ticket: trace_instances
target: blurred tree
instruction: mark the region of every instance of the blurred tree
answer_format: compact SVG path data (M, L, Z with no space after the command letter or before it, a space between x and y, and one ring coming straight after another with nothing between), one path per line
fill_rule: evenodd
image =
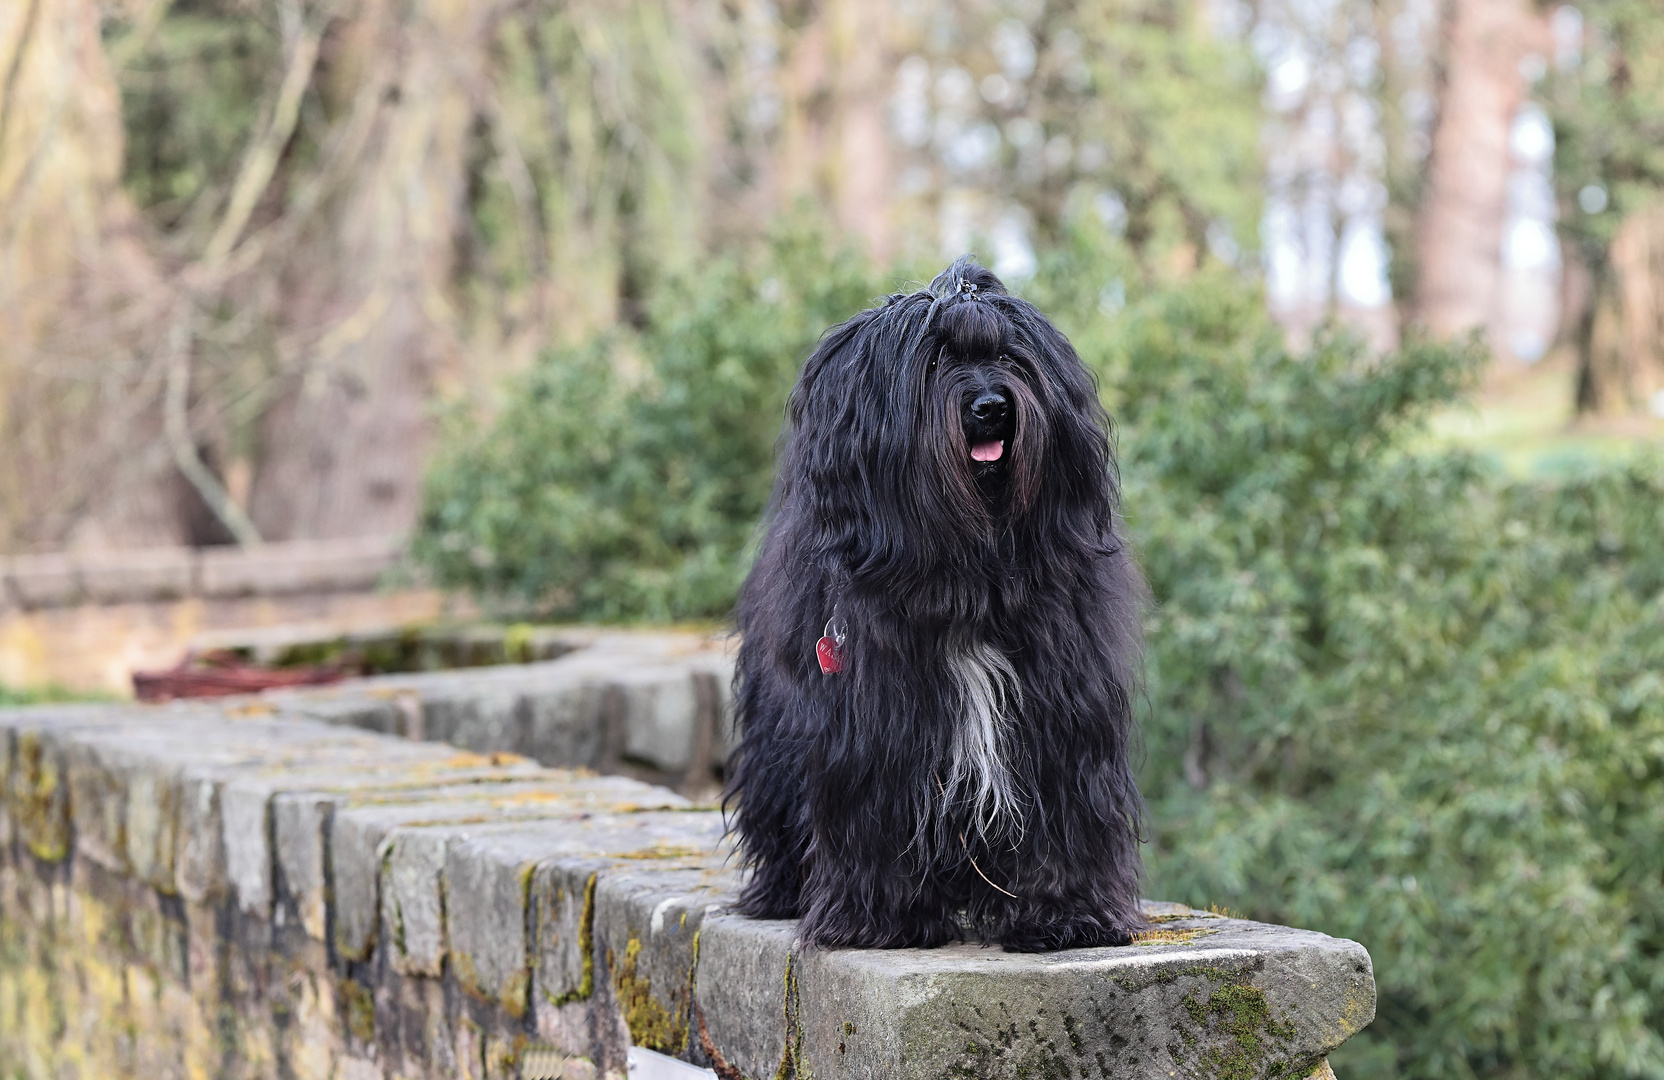
M1 11L7 78L0 104L0 168L11 275L3 284L8 315L28 325L6 339L0 367L0 451L12 464L0 504L0 546L62 544L73 536L122 544L401 532L415 514L417 471L428 436L427 404L441 378L485 384L554 333L584 334L640 307L660 271L690 257L704 221L696 80L703 47L733 21L722 12L701 27L690 8L643 1L620 17L613 5L394 4L377 0L152 0L104 7L82 0L33 0ZM146 511L148 526L115 512L123 506ZM133 152L123 161L123 118Z
M1412 321L1441 339L1476 329L1490 331L1501 313L1501 256L1511 162L1509 133L1529 88L1521 65L1528 52L1541 50L1542 27L1528 0L1453 0L1445 6L1438 38L1443 46L1435 71L1434 124L1416 211Z
M162 447L156 371L146 360L162 337L153 313L170 299L158 268L143 242L134 207L120 187L123 139L119 93L99 38L99 8L90 0L22 0L0 6L0 276L0 473L0 549L60 539L77 521L90 531L129 537L136 543L176 542L182 538L171 510L176 493L155 468Z
M1557 41L1556 69L1546 95L1556 131L1555 176L1560 202L1560 233L1575 300L1565 326L1579 356L1576 401L1579 412L1611 414L1664 405L1664 338L1664 17L1650 0L1587 0L1576 7L1556 7L1552 15Z
M931 251L987 244L991 263L1019 280L1032 272L1032 249L1059 242L1072 208L1089 207L1125 237L1142 275L1169 278L1190 272L1214 257L1231 261L1256 250L1262 179L1257 151L1259 75L1241 41L1219 37L1202 17L1207 6L1184 0L1113 0L1104 4L1056 0L1027 7L920 5L900 20L900 51L908 54L897 69L892 121L902 148L898 169L901 209L916 208L915 245Z
M123 392L85 408L125 470L91 461L90 439L67 441L61 465L48 465L43 438L20 434L0 446L25 476L77 474L84 484L33 482L0 505L11 539L49 546L89 532L88 508L112 505L114 490L180 486L213 513L197 527L167 499L139 499L159 520L150 534L105 530L118 543L204 533L243 540L401 531L415 514L417 471L430 434L425 408L438 386L462 387L488 400L500 374L521 367L549 341L578 341L619 320L642 325L658 284L703 255L757 238L780 208L808 194L877 250L889 244L885 48L891 11L874 0L837 0L811 5L634 0L625 4L392 3L387 0L125 0L101 9L89 0L33 0L4 12L16 25L6 114L28 118L0 126L16 176L33 184L28 145L74 147L106 175L99 185L57 184L100 218L129 223L120 237L156 292L144 303ZM28 261L37 280L65 290L77 267L111 261L62 246L52 199L16 197L6 220L58 249ZM7 370L52 372L41 393L75 398L60 351L11 339ZM84 140L50 140L35 119L57 115L42 96L72 88L69 104L106 124ZM95 348L115 329L108 318L65 319ZM115 68L132 152L123 166L109 73ZM74 54L31 27L78 26ZM44 424L51 411L17 408L15 424ZM62 511L33 513L61 490ZM108 181L122 168L125 192Z

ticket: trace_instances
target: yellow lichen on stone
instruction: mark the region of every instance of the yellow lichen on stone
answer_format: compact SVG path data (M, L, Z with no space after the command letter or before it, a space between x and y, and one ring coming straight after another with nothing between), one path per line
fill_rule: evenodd
M710 853L704 849L690 846L670 844L661 844L648 848L639 849L635 851L614 856L621 859L636 860L650 860L704 857Z
M1138 945L1182 944L1189 942L1196 938L1220 932L1216 929L1204 928L1192 929L1154 929L1134 934L1131 944Z
M687 1045L689 1026L685 1008L680 1001L672 1001L676 1008L668 1008L653 996L650 978L639 970L639 959L642 947L641 939L633 934L628 939L622 964L613 965L613 981L616 996L623 1013L634 1044L673 1055L683 1052ZM684 997L686 990L673 991L674 998Z
M35 858L55 864L67 857L70 843L70 826L67 801L57 761L45 750L37 733L24 731L18 736L16 769L11 792L11 809L26 845Z

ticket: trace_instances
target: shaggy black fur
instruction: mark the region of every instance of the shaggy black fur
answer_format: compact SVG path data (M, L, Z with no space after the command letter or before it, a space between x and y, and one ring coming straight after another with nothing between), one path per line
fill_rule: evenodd
M763 546L738 605L737 711L742 735L727 796L750 876L739 910L759 918L800 917L803 940L822 947L930 946L961 938L967 922L985 940L1019 952L1126 943L1143 922L1138 908L1140 799L1130 759L1141 651L1142 580L1118 532L1116 470L1096 386L1068 341L1030 304L1009 294L991 272L963 257L921 292L894 295L829 331L807 360L790 400L788 429ZM834 615L847 627L843 671L823 675L814 649ZM995 462L972 460L971 449L998 439L1004 451Z

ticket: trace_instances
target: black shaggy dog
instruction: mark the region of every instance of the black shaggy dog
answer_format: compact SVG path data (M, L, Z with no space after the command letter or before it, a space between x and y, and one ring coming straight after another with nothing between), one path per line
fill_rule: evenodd
M1018 952L1125 943L1143 923L1138 907L1140 798L1129 758L1140 660L1141 578L1118 533L1116 471L1095 384L1066 338L1030 304L1009 294L994 274L963 257L921 292L894 296L829 331L807 360L789 404L789 426L763 547L739 599L738 717L742 734L727 795L743 859L753 871L738 910L759 918L800 917L803 940L819 946L928 947L963 937L963 918L984 939Z

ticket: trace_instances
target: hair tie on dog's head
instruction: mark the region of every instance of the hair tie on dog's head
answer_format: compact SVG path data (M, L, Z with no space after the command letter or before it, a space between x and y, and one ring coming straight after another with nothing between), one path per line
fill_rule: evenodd
M928 332L939 307L946 301L959 296L973 301L979 300L979 285L961 276L956 282L954 290L940 295L933 294L925 319L921 328L921 340L924 333Z

